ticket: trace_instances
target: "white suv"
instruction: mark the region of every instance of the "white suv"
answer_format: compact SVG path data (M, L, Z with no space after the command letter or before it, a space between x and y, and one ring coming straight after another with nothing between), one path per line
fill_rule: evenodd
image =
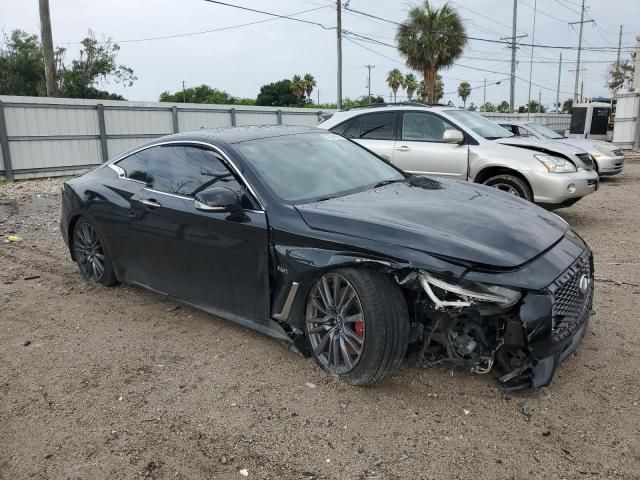
M552 208L570 206L586 195L594 192L598 186L598 174L564 146L550 142L518 141L512 133L476 113L452 107L390 104L382 106L353 109L337 112L317 126L354 140L407 172L426 175L441 175L488 185Z

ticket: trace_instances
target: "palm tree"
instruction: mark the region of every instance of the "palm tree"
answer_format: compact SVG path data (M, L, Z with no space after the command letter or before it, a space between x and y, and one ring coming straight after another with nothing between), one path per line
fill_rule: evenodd
M386 80L389 86L392 90L394 94L394 102L396 102L397 92L399 88L403 85L404 81L404 77L402 73L401 73L399 69L395 68L389 72Z
M304 95L305 89L305 85L303 79L298 75L294 75L291 80L290 88L293 94L300 100Z
M461 18L455 9L446 4L439 8L432 8L428 0L424 0L424 7L415 7L410 10L408 19L398 27L396 38L400 52L406 57L406 62L408 66L422 73L427 87L426 97L428 102L435 103L436 75L439 69L450 67L457 58L461 56L467 41L467 37Z
M470 96L471 92L471 87L469 83L467 82L461 82L458 88L457 92L459 97L463 100L463 105L465 109L466 107L466 101L469 96Z
M418 83L416 77L411 73L410 73L405 76L404 81L404 87L406 90L409 101L411 101L412 97L418 86Z
M436 74L435 79L434 99L434 103L437 103L443 98L444 94L444 86L442 77L438 74Z
M304 87L305 90L307 95L307 98L311 99L311 95L314 87L317 85L316 81L312 75L308 73L306 74L305 74L303 79Z

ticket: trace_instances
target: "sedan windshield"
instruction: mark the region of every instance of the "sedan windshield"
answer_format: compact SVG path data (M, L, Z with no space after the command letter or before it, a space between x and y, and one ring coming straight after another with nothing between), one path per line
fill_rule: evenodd
M511 137L515 135L502 127L482 116L476 113L465 110L452 109L445 112L458 121L463 125L486 139L491 140L502 138Z
M526 123L526 127L531 130L545 138L550 139L560 139L565 138L559 134L545 126L533 123Z
M271 193L285 203L294 204L308 203L342 196L392 182L402 181L406 178L397 170L376 156L354 143L338 135L327 133L310 133L281 136L238 143L234 146L245 158Z

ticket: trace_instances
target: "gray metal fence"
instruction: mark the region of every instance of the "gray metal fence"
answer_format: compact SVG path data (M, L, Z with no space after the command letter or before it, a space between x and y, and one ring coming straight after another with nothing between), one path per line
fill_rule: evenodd
M50 176L70 175L85 171L146 140L168 134L207 128L250 125L316 125L321 119L321 112L313 109L185 104L152 103L25 97L0 96L0 174L9 180Z
M252 125L316 125L321 119L322 111L304 108L290 108L132 102L34 97L0 96L0 174L8 180L77 174L102 163L122 152L149 139L168 134L207 128ZM483 113L492 120L506 119L534 121L561 132L569 128L570 114L513 114Z

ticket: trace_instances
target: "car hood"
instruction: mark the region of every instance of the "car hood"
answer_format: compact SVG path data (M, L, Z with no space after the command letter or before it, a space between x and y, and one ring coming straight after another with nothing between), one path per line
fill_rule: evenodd
M527 262L549 248L562 238L568 226L560 217L517 197L480 185L452 180L437 180L426 177L414 177L409 180L325 201L296 206L305 222L314 229L374 240L422 251L429 254L491 267L512 268Z
M566 138L557 140L560 143L577 147L582 149L588 152L592 152L598 144L605 146L609 150L613 151L619 149L619 147L613 144L608 142L595 140L575 138Z
M582 153L582 148L566 144L562 144L555 140L542 140L532 137L508 137L495 140L496 142L505 145L524 148L528 148L536 150L542 150L554 153L558 153L566 156L575 155L575 153Z

